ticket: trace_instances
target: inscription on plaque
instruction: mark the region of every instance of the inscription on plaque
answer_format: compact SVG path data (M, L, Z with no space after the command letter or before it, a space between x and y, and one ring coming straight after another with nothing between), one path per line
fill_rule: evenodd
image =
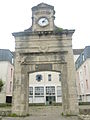
M37 64L35 67L36 70L52 70L52 64Z

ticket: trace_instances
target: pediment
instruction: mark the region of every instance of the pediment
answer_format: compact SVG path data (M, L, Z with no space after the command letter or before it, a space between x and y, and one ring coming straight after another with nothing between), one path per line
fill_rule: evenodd
M48 7L51 6L45 3L41 3L36 6L41 7Z
M33 7L32 10L35 10L41 8L47 8L54 9L54 7L45 3L41 2L43 3L38 4L38 5Z

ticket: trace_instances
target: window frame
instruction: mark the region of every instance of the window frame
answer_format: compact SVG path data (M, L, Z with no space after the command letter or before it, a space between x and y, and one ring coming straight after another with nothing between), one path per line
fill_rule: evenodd
M35 89L35 93L34 91L35 96L44 96L44 87L42 86L36 86ZM38 91L38 92L37 93L37 91Z
M29 96L33 96L33 91L33 87L30 87L29 88ZM30 90L31 88L32 88L32 90Z
M52 78L51 74L48 74L48 81L51 81L52 79Z

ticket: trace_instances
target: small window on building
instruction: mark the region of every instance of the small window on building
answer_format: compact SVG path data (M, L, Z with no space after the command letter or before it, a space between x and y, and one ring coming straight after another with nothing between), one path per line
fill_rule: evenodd
M35 95L38 96L43 96L44 94L44 87L35 87Z
M51 74L48 74L48 81L51 81Z
M84 72L86 76L86 65L84 65Z
M61 72L59 75L59 81L61 81Z
M11 79L13 75L13 69L11 67Z
M79 84L79 92L81 92L80 83Z
M29 87L29 95L33 95L33 87Z
M81 85L83 89L83 82Z
M10 93L12 90L12 81L10 81Z
M40 74L41 75L36 75L36 79L39 83L42 79L42 75Z
M61 86L57 86L57 96L62 96Z
M86 86L88 90L88 80L86 80Z
M12 57L12 65L14 63L14 59Z

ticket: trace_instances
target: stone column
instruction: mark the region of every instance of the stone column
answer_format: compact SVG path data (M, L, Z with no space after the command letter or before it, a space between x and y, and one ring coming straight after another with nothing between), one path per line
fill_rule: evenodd
M79 112L78 103L77 96L76 85L76 81L75 68L74 64L73 53L72 48L69 49L66 59L67 57L67 76L66 81L67 79L66 85L67 89L65 90L64 95L66 92L66 96L63 97L66 97L67 101L66 99L66 105L67 103L66 108L67 106L66 110L64 107L65 114L68 115L66 114L73 115L77 115Z
M66 58L65 56L65 61L64 61L60 64L54 65L54 70L59 71L61 71L61 78L62 94L62 100L63 114L66 115L78 115L79 111L78 104L77 96L76 87L75 69L73 55L72 49L70 49L69 54L68 52L66 56L65 54Z
M13 94L12 109L12 115L13 113L19 116L26 116L27 115L29 111L28 110L28 84L29 86L28 81L28 75L24 70L22 74L22 69L21 64L19 60L19 56L17 55L16 54L15 63L15 71L14 82L13 86L14 84L13 90Z
M2 120L2 116L0 116L0 120Z
M68 114L69 104L68 92L68 88L67 75L67 63L63 63L65 64L62 64L61 75L61 79L62 93L62 102L63 114L66 115Z

